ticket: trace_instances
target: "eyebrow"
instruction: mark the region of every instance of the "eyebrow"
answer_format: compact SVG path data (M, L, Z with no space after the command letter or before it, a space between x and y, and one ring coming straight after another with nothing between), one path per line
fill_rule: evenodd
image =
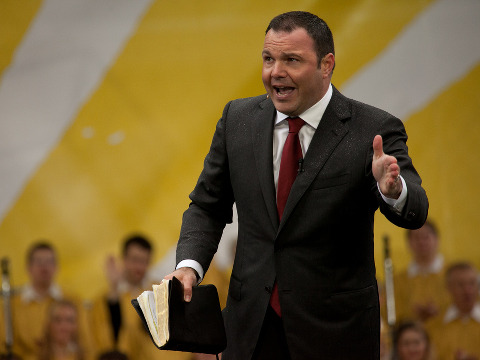
M301 53L293 52L281 52L281 54L282 56L287 58L294 57L303 58L302 54ZM262 55L271 55L271 52L268 50L264 49L262 52Z

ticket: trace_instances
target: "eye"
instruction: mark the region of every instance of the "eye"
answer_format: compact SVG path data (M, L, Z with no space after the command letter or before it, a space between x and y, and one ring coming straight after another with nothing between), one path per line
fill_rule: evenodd
M290 57L289 59L288 57L288 61L291 62L297 62L298 60L299 59L295 58Z
M268 62L272 61L272 58L269 56L263 56L263 60L264 62Z

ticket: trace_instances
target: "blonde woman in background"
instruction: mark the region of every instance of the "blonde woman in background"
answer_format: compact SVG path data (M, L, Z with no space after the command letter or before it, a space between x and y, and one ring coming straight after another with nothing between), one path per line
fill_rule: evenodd
M80 344L78 333L78 310L73 302L66 300L61 300L52 303L48 313L44 337L40 345L40 350L36 359L39 360L92 360L84 347Z
M430 343L429 335L423 326L417 322L406 322L400 324L397 328L394 337L393 360L436 360L433 354Z

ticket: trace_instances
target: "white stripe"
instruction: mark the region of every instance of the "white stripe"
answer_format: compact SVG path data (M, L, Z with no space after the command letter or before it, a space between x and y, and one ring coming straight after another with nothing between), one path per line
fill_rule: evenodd
M30 177L54 147L78 112L80 108L100 83L104 75L126 43L152 0L45 0L31 27L17 50L11 65L5 72L0 87L0 220L2 220Z
M480 31L480 0L441 0L434 3L415 19L379 56L346 82L341 91L347 96L381 108L400 118L405 120L415 112L421 109L440 93L467 73L480 62L480 48L478 38Z

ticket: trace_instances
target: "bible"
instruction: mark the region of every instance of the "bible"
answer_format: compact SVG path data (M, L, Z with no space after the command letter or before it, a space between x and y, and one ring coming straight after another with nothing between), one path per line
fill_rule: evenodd
M192 299L188 303L184 301L183 286L176 277L171 280L164 280L158 285L152 285L152 291L145 291L135 299L130 300L150 335L153 342L158 349L209 354L219 354L226 348L226 335L220 307L217 289L214 285L201 285L193 287Z

